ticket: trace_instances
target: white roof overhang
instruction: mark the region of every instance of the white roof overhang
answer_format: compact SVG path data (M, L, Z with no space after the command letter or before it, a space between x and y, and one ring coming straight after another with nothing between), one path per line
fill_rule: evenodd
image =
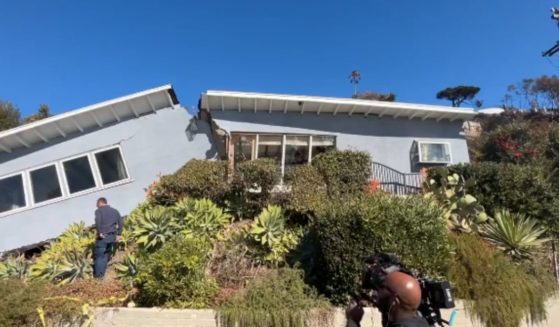
M9 152L22 147L28 148L38 143L44 143L59 137L65 138L75 133L83 133L94 128L101 128L107 125L123 120L140 116L178 105L177 97L171 85L162 86L77 109L4 131L0 132L0 152Z
M339 98L291 95L239 92L209 90L201 95L201 109L209 111L268 112L290 113L295 112L303 114L312 113L316 114L347 115L360 115L364 116L375 115L379 117L392 117L397 118L446 120L452 121L459 120L468 120L476 116L476 112L471 108L458 108L443 106L380 101L346 98Z

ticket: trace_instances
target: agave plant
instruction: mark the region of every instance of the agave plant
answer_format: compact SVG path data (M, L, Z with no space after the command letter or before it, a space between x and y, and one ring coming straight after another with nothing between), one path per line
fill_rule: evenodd
M0 261L0 279L16 278L21 279L26 279L29 273L30 261L26 259L23 255L18 256L9 256L4 262Z
M249 232L256 241L260 242L263 246L271 247L280 240L285 230L285 221L283 211L281 207L272 205L267 207L263 211L255 220L251 226Z
M155 250L159 248L176 234L178 227L175 221L173 209L161 206L157 206L146 210L145 210L142 215L137 217L135 223L131 228L132 228L131 232L139 246L149 251Z
M210 200L205 199L195 201L191 211L186 216L183 223L185 229L194 233L194 234L207 235L213 236L218 234L225 226L231 222L231 216L225 212Z
M189 198L184 198L176 202L174 206L172 207L175 212L176 216L180 220L187 216L187 214L191 212L194 208L196 201L196 200Z
M71 224L64 233L59 238L52 242L30 268L30 277L34 279L42 279L51 281L58 284L64 284L72 282L78 279L85 279L91 277L92 273L92 258L93 246L95 241L94 232L86 228L84 223Z
M131 254L128 254L121 263L117 263L115 266L117 273L120 278L127 278L136 276L136 275L138 271L138 259L135 255Z
M480 232L484 238L501 249L506 253L516 258L525 258L530 256L536 250L541 246L550 239L543 237L547 230L543 227L539 226L535 220L529 218L522 214L515 214L503 209L496 212L494 219L480 228Z
M256 256L258 260L277 265L283 262L287 253L296 246L301 235L300 231L292 231L286 228L283 210L278 206L268 206L255 220L251 225L247 232L247 236L259 244L259 247L257 247Z
M479 203L475 197L466 192L465 183L464 178L457 174L452 174L441 179L439 184L433 179L426 181L425 186L426 192L425 197L434 200L438 206L443 209L443 217L447 222L450 229L457 230L463 232L470 232L477 228L478 224L486 222L489 218L484 209Z

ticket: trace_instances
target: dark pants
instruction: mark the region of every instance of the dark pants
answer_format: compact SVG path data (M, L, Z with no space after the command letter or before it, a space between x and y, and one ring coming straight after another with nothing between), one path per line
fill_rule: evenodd
M106 268L114 245L116 240L116 234L110 234L105 236L105 238L96 240L94 252L94 274L95 278L103 278L105 274Z

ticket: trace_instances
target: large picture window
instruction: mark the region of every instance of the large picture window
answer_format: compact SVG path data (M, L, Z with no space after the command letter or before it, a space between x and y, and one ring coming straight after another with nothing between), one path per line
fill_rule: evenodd
M58 198L62 196L62 192L59 181L56 167L55 165L51 165L30 172L30 177L33 197L34 203L39 203Z
M119 148L115 148L103 151L102 151L95 154L95 156L97 163L102 182L105 185L124 180L128 178L128 176L124 162Z
M310 163L313 157L319 154L330 150L335 149L335 136L311 135L294 135L272 134L251 134L233 133L232 138L232 144L234 147L234 163L236 163L257 158L270 158L275 160L281 167L283 175L287 171L296 166Z
M76 193L96 187L95 181L89 160L87 155L79 158L72 159L64 162L63 165L67 183L70 194Z
M22 174L18 174L13 176L0 179L0 213L6 212L20 208L25 207L26 203L23 180Z

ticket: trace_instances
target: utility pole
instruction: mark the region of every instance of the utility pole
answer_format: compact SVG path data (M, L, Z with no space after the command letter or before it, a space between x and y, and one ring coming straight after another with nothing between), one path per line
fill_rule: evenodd
M542 56L546 57L550 57L559 52L559 41L557 41L555 45L542 53ZM552 16L551 14L551 19L557 22L558 26L559 24L559 8L555 7L551 8Z

